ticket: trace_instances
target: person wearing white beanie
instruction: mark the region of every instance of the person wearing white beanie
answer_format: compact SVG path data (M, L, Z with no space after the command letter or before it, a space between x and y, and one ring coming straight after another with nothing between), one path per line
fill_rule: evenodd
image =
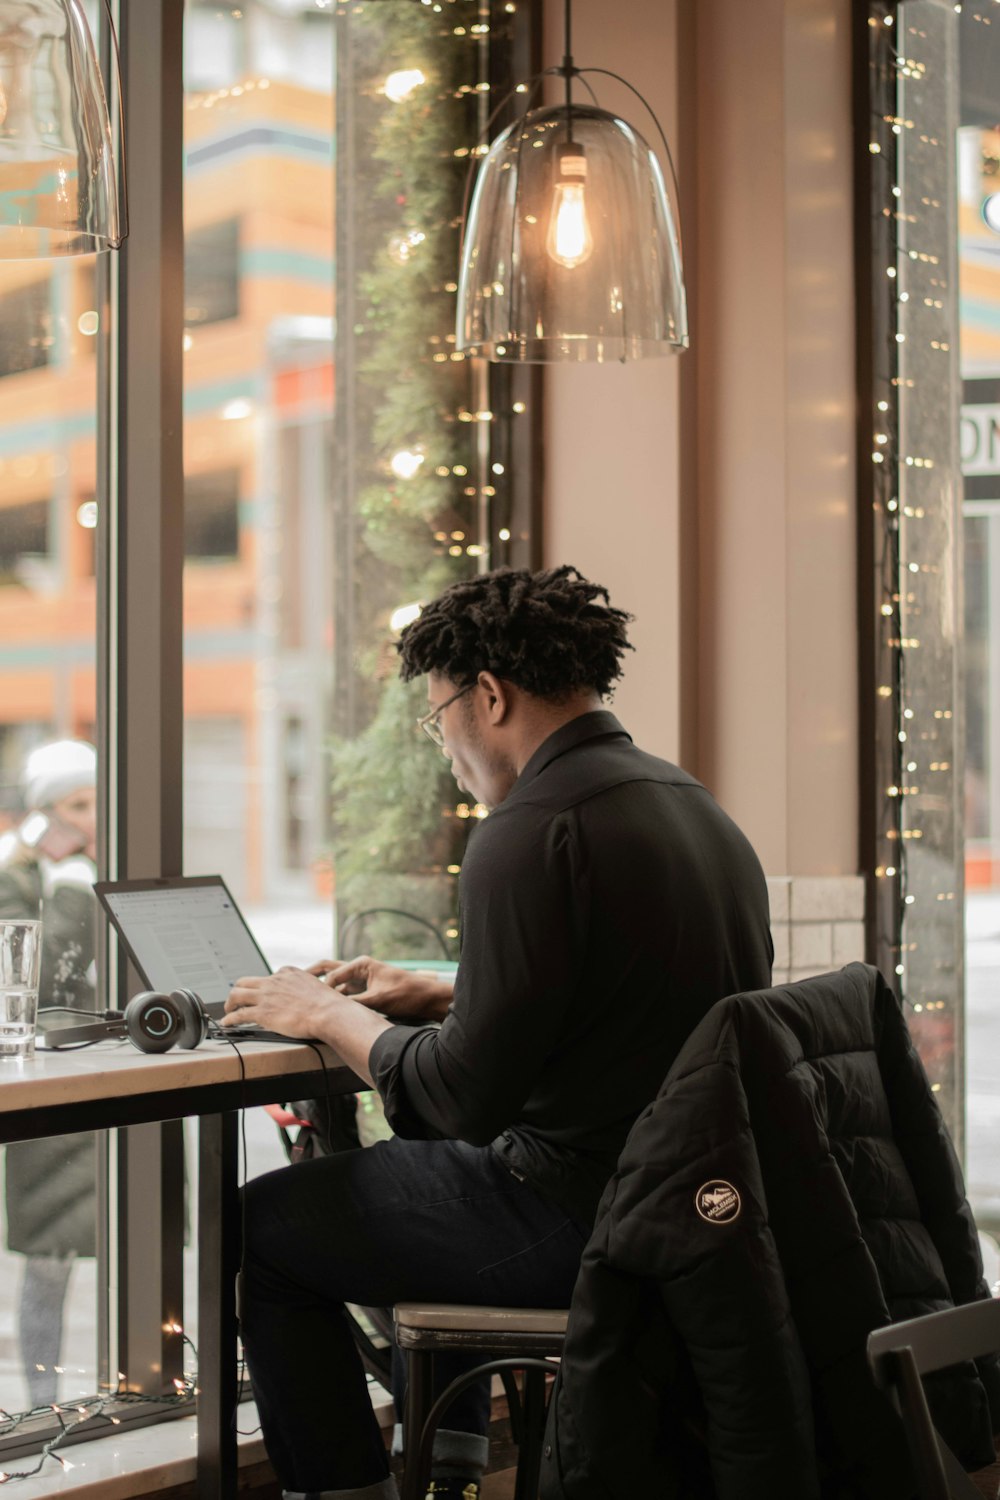
M93 745L81 740L63 739L42 745L28 755L21 779L23 798L26 809L47 814L48 827L33 841L42 853L53 859L61 859L71 852L81 852L94 860L96 837L96 753ZM54 838L52 825L56 825L62 836L57 842ZM22 825L22 837L27 838L27 825ZM49 852L55 846L67 853ZM67 847L76 842L76 851Z
M18 828L4 836L0 850L0 916L42 919L43 931L39 1006L94 1011L96 1001L94 974L96 901L91 887L96 876L96 751L83 740L61 739L40 746L28 754L20 780L26 815ZM57 1399L65 1301L74 1259L95 1254L96 1190L96 1138L91 1133L19 1143L6 1149L5 1197L8 1248L26 1256L18 1310L18 1333L29 1407L50 1405Z

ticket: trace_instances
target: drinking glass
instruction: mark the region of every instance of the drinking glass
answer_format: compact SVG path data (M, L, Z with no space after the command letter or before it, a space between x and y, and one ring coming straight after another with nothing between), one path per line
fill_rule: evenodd
M30 1057L34 1054L42 937L42 924L40 920L0 919L0 1059Z

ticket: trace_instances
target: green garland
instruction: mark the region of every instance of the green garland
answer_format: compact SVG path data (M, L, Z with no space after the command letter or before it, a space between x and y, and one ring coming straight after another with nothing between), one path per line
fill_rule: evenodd
M469 28L478 19L476 0L449 0L440 13L406 0L376 0L351 9L352 53L357 60L355 113L359 171L370 184L370 213L357 226L361 320L353 330L359 375L357 447L364 456L358 478L360 536L355 568L363 645L356 664L368 708L368 722L350 739L339 739L333 746L334 858L341 915L372 906L397 906L432 920L442 931L455 931L455 878L468 828L447 763L415 729L414 720L425 708L424 685L399 683L389 617L396 607L429 599L475 566L465 547L474 544L475 495L470 497L473 425L458 419L469 403L471 365L452 358L461 205L468 160L455 152L475 142L474 97L461 86L474 84L477 56ZM430 952L418 926L388 918L365 930L364 945L397 954ZM401 103L391 103L378 89L390 72L418 67L426 81ZM419 453L423 459L412 478L398 478L390 462L400 452Z

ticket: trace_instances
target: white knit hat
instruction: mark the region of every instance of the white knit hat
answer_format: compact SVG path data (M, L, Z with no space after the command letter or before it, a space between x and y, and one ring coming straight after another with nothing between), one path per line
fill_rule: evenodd
M50 807L73 792L96 785L96 753L94 747L87 742L76 740L61 740L42 745L29 754L21 779L25 804L28 809Z

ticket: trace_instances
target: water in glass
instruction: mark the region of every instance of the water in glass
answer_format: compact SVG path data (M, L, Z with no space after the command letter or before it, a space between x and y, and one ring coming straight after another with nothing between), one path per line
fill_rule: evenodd
M30 1056L34 1051L40 969L42 926L41 921L25 920L0 920L0 1059Z
M33 1054L35 1037L38 993L37 988L30 989L25 986L6 986L0 986L0 1057L23 1057Z

